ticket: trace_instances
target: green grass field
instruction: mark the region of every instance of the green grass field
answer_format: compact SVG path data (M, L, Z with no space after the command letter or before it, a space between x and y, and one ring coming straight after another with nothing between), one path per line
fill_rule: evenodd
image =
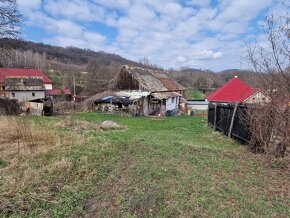
M261 155L252 154L242 146L207 127L206 118L200 117L170 117L165 120L155 120L148 118L133 118L97 113L80 113L71 118L80 122L100 123L105 120L112 120L127 127L122 130L88 130L56 127L55 124L65 119L64 117L37 117L25 118L32 122L41 123L41 127L59 134L59 142L55 145L39 146L25 153L7 152L11 146L5 146L4 141L0 146L0 216L29 217L79 217L83 216L96 217L230 217L286 217L290 216L289 176L279 167L274 168L261 161Z
M192 89L187 89L185 94L187 99L196 100L206 99L204 98L206 97L205 94L198 90Z

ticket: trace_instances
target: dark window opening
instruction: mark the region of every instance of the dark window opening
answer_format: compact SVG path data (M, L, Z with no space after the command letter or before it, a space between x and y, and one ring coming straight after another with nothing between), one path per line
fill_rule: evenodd
M172 99L172 103L174 103L174 96Z
M32 96L35 97L35 93L33 91Z
M15 97L15 93L11 93L12 97L14 98Z

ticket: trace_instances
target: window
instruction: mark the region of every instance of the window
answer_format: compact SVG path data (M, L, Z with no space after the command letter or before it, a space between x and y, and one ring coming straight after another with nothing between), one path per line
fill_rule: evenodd
M33 91L32 96L33 97L35 97L35 93Z
M5 86L1 86L1 90L5 90Z
M15 93L11 93L12 97L15 98Z
M172 99L172 103L174 103L174 98L175 100L174 96Z

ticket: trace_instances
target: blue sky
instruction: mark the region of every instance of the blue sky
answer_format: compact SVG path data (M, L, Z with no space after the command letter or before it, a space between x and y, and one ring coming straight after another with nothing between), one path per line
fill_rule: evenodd
M23 32L23 39L61 46L73 46L118 54L126 58L137 61L144 57L148 58L151 62L167 69L171 67L178 69L182 67L209 69L217 71L230 68L248 68L247 64L243 57L245 52L246 45L251 41L263 41L262 32L260 26L266 15L271 11L279 7L280 2L275 0L166 0L18 0L19 8L24 17Z

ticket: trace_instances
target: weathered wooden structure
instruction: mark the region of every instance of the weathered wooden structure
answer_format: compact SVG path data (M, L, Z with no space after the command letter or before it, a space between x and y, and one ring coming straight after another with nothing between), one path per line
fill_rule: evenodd
M142 92L149 92L150 94L146 98L142 100L144 105L145 111L144 115L156 115L160 114L165 115L172 115L176 114L179 110L179 105L180 99L185 93L185 88L172 79L168 77L166 71L147 69L139 67L134 67L125 65L121 69L110 83L108 88L113 91L126 91L131 90Z

